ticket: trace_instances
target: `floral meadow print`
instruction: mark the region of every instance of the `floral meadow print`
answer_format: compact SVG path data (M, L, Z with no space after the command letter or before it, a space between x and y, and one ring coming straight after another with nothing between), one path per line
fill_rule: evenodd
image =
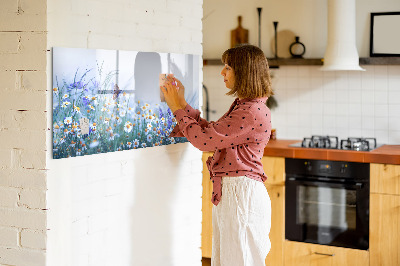
M53 52L53 157L55 159L118 151L151 147L187 142L186 138L179 138L167 137L177 123L166 103L161 101L161 96L159 86L159 74L173 74L176 78L180 79L185 87L185 97L191 106L198 109L199 74L200 64L198 55L148 52L126 51L91 49L68 48L54 47Z

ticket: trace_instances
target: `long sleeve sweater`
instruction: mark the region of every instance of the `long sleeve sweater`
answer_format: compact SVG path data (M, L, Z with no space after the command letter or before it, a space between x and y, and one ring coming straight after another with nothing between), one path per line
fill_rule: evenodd
M200 111L193 109L189 104L183 109L175 110L174 115L179 124L173 130L170 136L177 137L186 137L191 144L202 151L214 151L214 155L207 160L207 166L210 173L210 178L213 183L212 203L217 206L220 201L222 194L221 181L224 176L245 176L263 182L267 179L261 161L265 147L269 141L271 128L271 120L270 111L265 103L267 98L263 98L235 100L228 111L217 122L209 122L200 117Z

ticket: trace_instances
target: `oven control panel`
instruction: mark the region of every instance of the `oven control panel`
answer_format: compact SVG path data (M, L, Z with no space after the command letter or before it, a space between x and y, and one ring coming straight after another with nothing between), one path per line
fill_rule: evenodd
M348 162L338 161L316 160L298 159L286 158L286 162L285 166L286 170L286 174L304 176L321 176L341 178L369 179L369 163Z

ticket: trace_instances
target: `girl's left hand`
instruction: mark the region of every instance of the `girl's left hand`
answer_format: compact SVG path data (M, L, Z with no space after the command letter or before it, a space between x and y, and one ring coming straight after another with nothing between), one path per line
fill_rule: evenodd
M160 86L165 98L165 100L167 104L173 113L177 110L180 109L184 109L184 108L180 103L180 98L178 94L178 90L177 86L172 83L175 82L170 80L172 79L167 79L167 80L164 84L164 86Z

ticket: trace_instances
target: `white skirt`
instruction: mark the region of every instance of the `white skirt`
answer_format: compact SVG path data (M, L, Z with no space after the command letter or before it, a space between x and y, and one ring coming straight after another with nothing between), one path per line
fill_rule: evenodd
M213 229L212 246L212 266L260 266L265 265L265 259L271 247L269 235L271 224L271 202L267 191L263 183L243 176L237 177L222 177L222 195L221 200L217 206L213 205L212 216Z

